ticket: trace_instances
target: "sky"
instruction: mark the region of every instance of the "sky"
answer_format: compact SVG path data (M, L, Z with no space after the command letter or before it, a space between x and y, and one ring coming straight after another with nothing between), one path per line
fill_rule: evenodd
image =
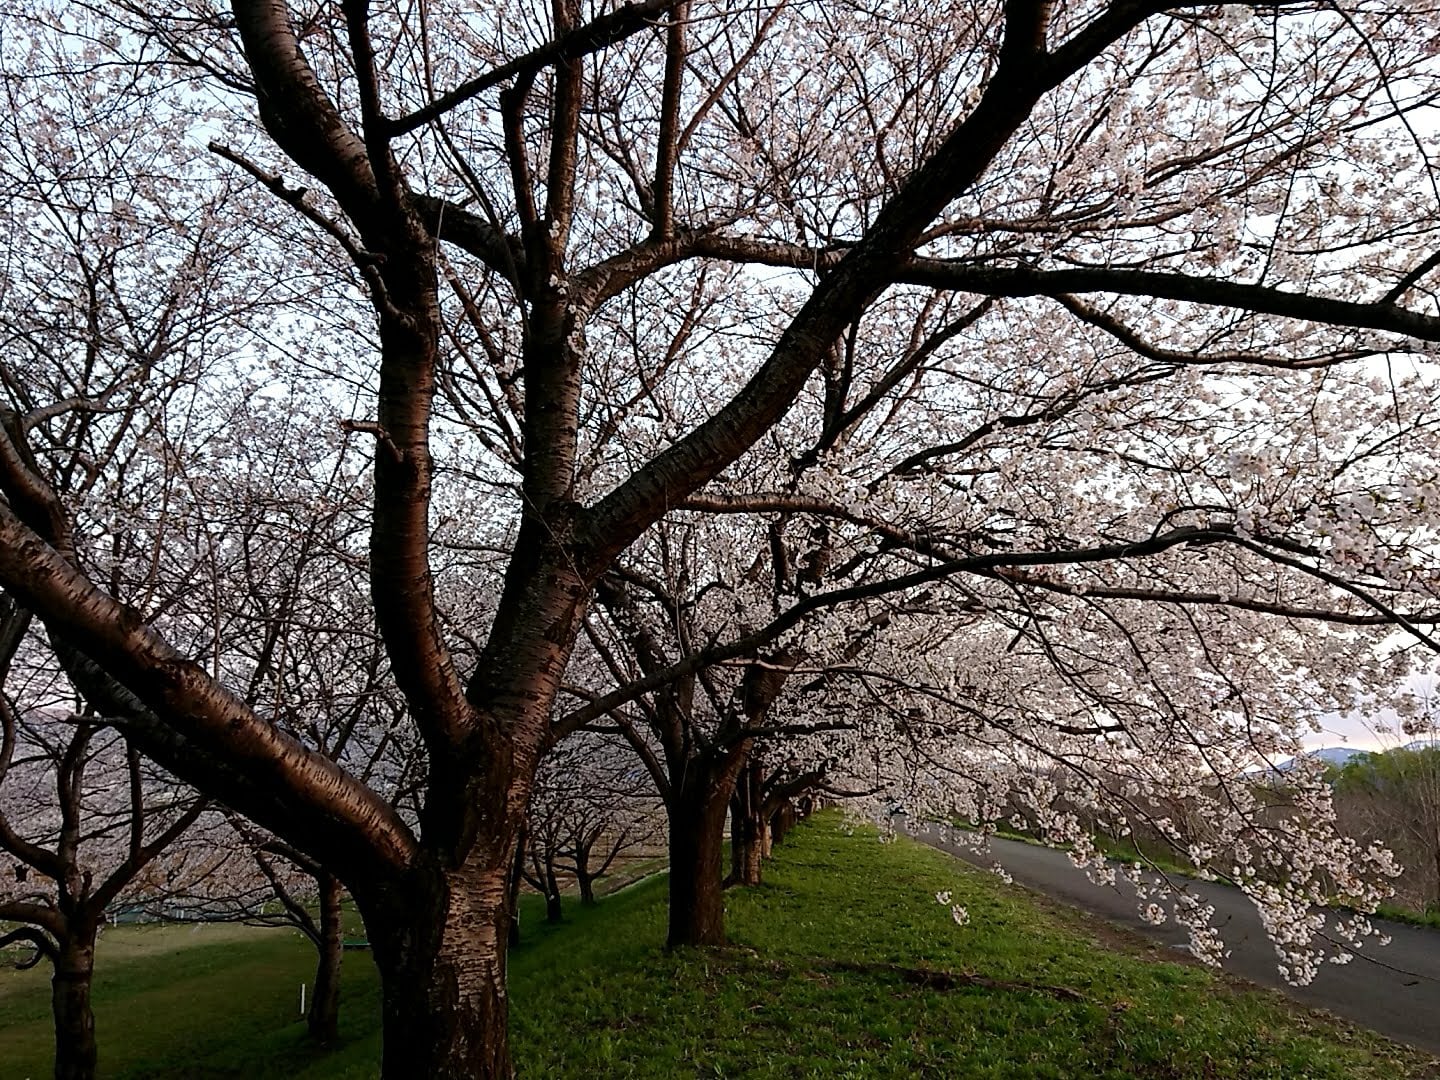
M1380 709L1373 712L1355 712L1344 714L1329 714L1322 718L1322 731L1308 735L1302 740L1306 750L1340 746L1363 750L1387 750L1412 742L1419 736L1405 733L1400 730L1400 719L1392 709ZM1408 688L1424 702L1429 703L1440 721L1440 683L1434 675L1416 674L1406 680ZM1436 732L1428 736L1436 739Z

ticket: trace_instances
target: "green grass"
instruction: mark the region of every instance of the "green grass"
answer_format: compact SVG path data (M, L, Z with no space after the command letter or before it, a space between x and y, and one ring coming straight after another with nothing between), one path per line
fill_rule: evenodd
M1431 905L1423 912L1408 908L1390 904L1381 904L1377 909L1376 914L1383 918L1415 925L1440 929L1440 905Z
M1155 960L1138 941L1037 901L942 854L904 841L883 845L868 835L849 835L827 815L793 832L768 866L765 886L727 894L732 949L663 952L665 879L646 880L585 911L572 904L567 922L552 929L527 910L527 941L512 956L514 1050L523 1075L550 1078L802 1077L1068 1078L1395 1078L1439 1075L1424 1056L1303 1011L1271 993L1240 988L1191 964ZM118 933L107 945L108 984L96 990L104 1075L118 1077L302 1077L312 1080L372 1077L378 1048L374 970L363 953L346 955L345 1045L322 1058L305 1048L294 997L310 963L305 944L284 933L252 931L225 941L174 942L124 961ZM0 1075L43 1076L49 1038L38 981L20 994L0 976ZM933 895L944 889L969 908L972 923L958 928Z
M1140 844L1132 837L1118 839L1099 832L1094 838L1097 849L1108 857L1126 863L1140 862L1147 867L1165 874L1196 877L1199 871L1193 864L1183 861L1169 848L1161 843Z
M313 981L314 952L295 932L225 925L205 926L164 925L121 927L103 932L98 950L94 992L102 1076L221 1076L231 1067L265 1059L277 1042L291 1050L304 1032L298 1016L299 985ZM0 1075L6 1079L48 1076L54 1047L49 1012L49 970L44 964L26 973L0 971ZM353 964L346 956L343 992L363 995L366 983L375 984L373 966L367 958Z

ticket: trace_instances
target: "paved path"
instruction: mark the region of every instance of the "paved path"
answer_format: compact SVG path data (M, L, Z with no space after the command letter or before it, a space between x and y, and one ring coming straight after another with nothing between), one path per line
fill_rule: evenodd
M1393 940L1386 948L1371 939L1348 965L1325 964L1310 987L1286 987L1279 979L1274 951L1250 902L1234 887L1199 881L1191 882L1193 890L1216 908L1215 922L1230 953L1225 969L1252 981L1280 989L1303 1004L1328 1010L1405 1043L1440 1055L1440 931L1377 919L1374 923ZM1176 948L1185 948L1186 933L1171 921L1157 927L1139 919L1133 889L1122 879L1114 886L1095 885L1072 865L1064 852L1005 839L991 840L991 857L983 860L967 849L941 838L936 831L917 826L909 833L917 839L987 868L998 860L1017 882L1055 899L1095 913Z

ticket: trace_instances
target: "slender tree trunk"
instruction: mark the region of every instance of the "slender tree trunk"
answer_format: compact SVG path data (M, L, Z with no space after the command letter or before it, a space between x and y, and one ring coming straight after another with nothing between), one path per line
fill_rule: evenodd
M582 905L592 906L597 903L594 885L596 878L587 873L577 874L577 881Z
M763 764L757 760L750 760L740 775L731 804L731 872L726 885L758 886L762 879L762 852L765 823L763 818L761 785L763 777Z
M576 850L575 867L577 883L582 905L590 906L596 903L594 887L596 876L590 873L589 867L590 855L590 849L581 843Z
M747 820L747 830L749 838L744 851L745 863L741 879L742 884L752 886L761 885L763 878L763 837L767 831L765 822L759 814L751 814Z
M722 859L725 820L731 793L728 785L719 788L709 775L701 775L690 790L679 792L668 808L670 871L668 946L723 944L725 940Z
M340 975L343 953L342 885L333 875L324 874L319 878L320 940L317 945L318 959L311 1005L307 1019L309 1036L324 1046L338 1041L338 1018L340 995Z
M507 935L507 943L510 948L520 944L520 907L519 902L523 880L524 861L526 852L525 837L522 831L513 862L508 888L508 905L509 923Z
M788 799L784 799L771 817L770 822L770 830L773 844L780 844L786 835L796 822L796 813L792 802Z
M732 804L731 853L731 873L726 885L756 886L762 883L762 860L765 848L766 823L753 801L742 799Z
M744 819L745 813L742 791L743 785L737 785L737 790L730 800L730 870L723 883L725 888L729 888L740 883L743 876L745 833Z
M562 921L563 916L561 892L558 883L553 862L547 856L544 875L546 910L546 919L548 923L557 924Z
M96 924L85 923L73 929L61 943L52 978L52 1006L55 1034L55 1080L92 1080L96 1073L97 1051L94 1016L91 1001Z

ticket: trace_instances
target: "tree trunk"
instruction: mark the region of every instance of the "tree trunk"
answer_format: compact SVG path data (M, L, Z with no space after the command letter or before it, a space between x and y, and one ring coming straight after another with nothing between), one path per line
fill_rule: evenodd
M740 775L731 804L731 872L726 884L753 886L761 884L765 825L761 810L763 767L759 760L751 760Z
M91 1004L91 993L96 925L76 928L72 935L61 941L52 979L52 1006L55 1034L55 1080L92 1080L96 1073L97 1053L94 1016Z
M732 797L730 807L730 870L723 883L726 889L740 883L743 873L745 837L744 816L744 804L739 785L736 792Z
M575 865L576 879L582 905L590 906L596 903L594 887L596 875L591 874L589 869L590 855L590 848L582 844L577 846Z
M557 880L553 869L547 868L545 880L546 922L552 924L559 924L563 918L562 899Z
M730 798L729 785L719 786L706 774L695 780L692 790L681 792L668 808L670 869L668 947L687 945L719 945L725 942L722 861L725 818Z
M508 888L508 912L509 922L507 934L507 943L510 948L520 944L520 898L526 849L525 835L522 831L513 862Z
M319 877L320 940L317 944L318 959L312 1000L307 1019L309 1037L325 1046L338 1041L338 1017L340 994L340 972L343 954L343 935L342 888L338 879L328 873Z
M770 822L770 830L773 844L780 844L786 835L796 822L796 813L792 802L788 799L784 799L771 817Z
M382 985L382 1076L388 1080L422 1077L432 1080L507 1080L513 1076L507 1037L506 939L510 923L508 880L514 852L506 850L491 867L451 869L432 866L417 870L402 883L380 886L369 892L352 887L364 913Z
M731 873L726 885L756 886L762 883L762 860L764 845L765 821L748 800L741 799L732 803L731 854Z
M741 883L750 886L756 886L762 883L763 836L767 831L763 818L757 814L751 814L747 820L747 829L749 837L744 853L745 861Z

